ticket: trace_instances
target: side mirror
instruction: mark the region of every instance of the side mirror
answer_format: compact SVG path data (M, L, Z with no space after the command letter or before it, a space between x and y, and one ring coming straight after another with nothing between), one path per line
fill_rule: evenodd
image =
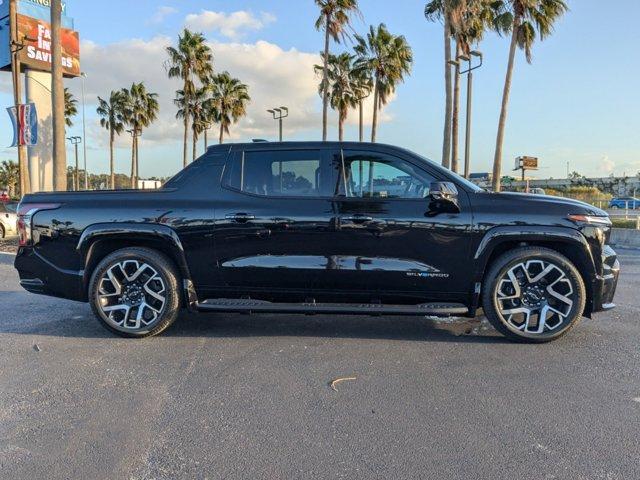
M448 182L432 182L430 186L429 198L430 202L429 207L429 215L435 215L439 213L460 213L460 209L458 201L458 191L454 183Z

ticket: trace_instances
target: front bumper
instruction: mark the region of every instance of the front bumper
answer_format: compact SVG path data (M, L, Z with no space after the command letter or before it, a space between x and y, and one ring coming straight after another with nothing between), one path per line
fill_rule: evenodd
M602 251L602 256L601 275L596 275L593 284L592 312L597 312L609 310L615 307L613 301L617 285L620 269L620 264L617 258L616 252L606 244Z

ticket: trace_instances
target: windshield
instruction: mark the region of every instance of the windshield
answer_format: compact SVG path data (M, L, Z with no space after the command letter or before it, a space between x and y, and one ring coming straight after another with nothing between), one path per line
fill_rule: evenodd
M5 203L6 210L10 213L16 213L17 211L17 204L15 203L7 203L6 205Z

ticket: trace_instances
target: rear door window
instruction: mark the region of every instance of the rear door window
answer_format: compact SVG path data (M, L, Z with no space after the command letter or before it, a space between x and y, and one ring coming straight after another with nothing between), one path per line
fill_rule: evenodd
M331 171L327 167L323 150L308 150L258 151L239 152L231 162L227 178L227 186L249 194L270 197L326 197L331 195Z

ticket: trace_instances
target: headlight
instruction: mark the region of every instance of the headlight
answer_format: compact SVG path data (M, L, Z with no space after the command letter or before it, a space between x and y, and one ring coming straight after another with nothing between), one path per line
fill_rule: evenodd
M602 226L611 226L612 222L608 216L599 216L579 214L571 214L567 216L570 220L581 223L585 223L593 225Z

